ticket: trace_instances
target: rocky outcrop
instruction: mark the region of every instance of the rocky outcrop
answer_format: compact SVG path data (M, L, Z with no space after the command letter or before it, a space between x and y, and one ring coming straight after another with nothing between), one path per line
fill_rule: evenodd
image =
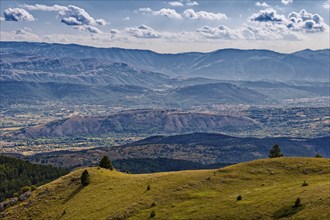
M13 206L20 202L24 201L29 198L32 193L31 191L28 191L22 194L18 197L14 197L6 200L0 203L0 212L2 212L7 208L11 206Z

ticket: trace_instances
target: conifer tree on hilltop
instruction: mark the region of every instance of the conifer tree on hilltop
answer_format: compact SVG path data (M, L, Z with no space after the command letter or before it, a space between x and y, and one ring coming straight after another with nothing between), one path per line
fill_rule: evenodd
M280 148L278 144L276 144L270 149L269 154L269 158L271 158L282 157L283 155Z
M90 177L88 171L86 170L85 169L81 176L81 183L84 187L85 186L89 185L90 181Z
M104 156L101 160L99 165L101 168L110 169L108 170L113 170L113 166L110 160L107 156Z

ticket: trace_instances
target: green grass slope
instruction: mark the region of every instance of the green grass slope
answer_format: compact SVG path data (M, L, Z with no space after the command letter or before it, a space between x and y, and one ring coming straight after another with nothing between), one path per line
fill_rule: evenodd
M96 168L88 168L91 178L91 184L85 187L81 187L80 176L83 170L77 170L53 182L38 188L29 199L16 206L9 208L2 214L5 219L93 219L150 219L150 213L154 210L155 216L151 219L274 219L282 217L292 219L330 219L330 160L319 158L278 158L274 159L266 159L233 165L222 169L210 170L187 171L147 174L127 174ZM301 198L302 206L298 208L291 208L297 197ZM237 195L242 195L242 201L237 201ZM301 186L305 179L309 186ZM149 184L151 190L146 190Z

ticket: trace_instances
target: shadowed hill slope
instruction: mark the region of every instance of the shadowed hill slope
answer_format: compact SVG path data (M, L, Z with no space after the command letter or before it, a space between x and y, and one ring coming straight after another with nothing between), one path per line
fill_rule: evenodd
M118 146L89 149L78 151L62 151L41 153L29 156L24 158L35 163L41 163L43 160L52 165L70 168L93 165L101 158L105 155L107 155L114 160L129 159L142 159L147 158L152 159L163 158L196 162L206 165L217 163L238 163L263 158L267 158L271 147L278 143L284 155L290 157L313 157L317 154L321 154L324 157L330 157L330 137L313 138L290 138L286 137L270 138L244 138L229 136L217 133L193 133L189 134L166 136L154 136L124 145Z

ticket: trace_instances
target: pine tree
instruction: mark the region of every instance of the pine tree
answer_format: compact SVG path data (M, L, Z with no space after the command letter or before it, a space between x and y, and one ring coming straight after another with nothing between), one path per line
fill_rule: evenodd
M278 144L275 144L269 152L269 158L271 158L282 157L283 155L280 148Z
M87 170L84 170L84 171L81 176L81 183L83 186L87 186L90 182L90 178L89 174Z
M104 156L101 160L99 166L102 168L113 170L113 167L111 162L107 156Z

